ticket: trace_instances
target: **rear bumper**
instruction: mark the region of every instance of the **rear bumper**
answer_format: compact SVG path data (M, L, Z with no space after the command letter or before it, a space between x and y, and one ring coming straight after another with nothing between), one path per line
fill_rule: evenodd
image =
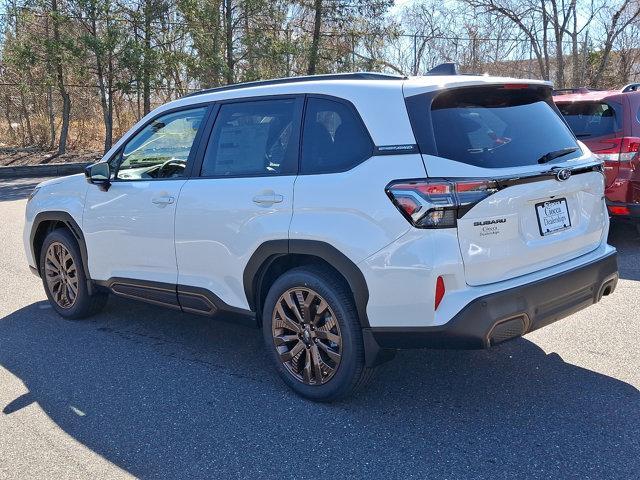
M630 219L640 221L640 204L635 203L631 203L615 202L607 201L607 207L610 214L612 218L617 218ZM624 209L629 213L616 213L616 207Z
M613 252L589 263L544 279L478 298L468 304L451 320L444 325L431 327L390 327L368 328L363 330L365 344L368 354L368 364L376 364L372 357L387 349L432 348L446 348L469 349L487 348L503 341L514 338L554 322L598 302L603 296L613 292L618 281L617 253Z

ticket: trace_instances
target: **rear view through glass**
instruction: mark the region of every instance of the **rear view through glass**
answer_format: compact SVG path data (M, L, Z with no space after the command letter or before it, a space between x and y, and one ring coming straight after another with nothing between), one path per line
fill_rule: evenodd
M545 87L522 85L502 85L486 87L471 87L449 90L437 96L432 103L431 114L437 156L484 168L500 168L533 165L540 163L563 161L581 156L581 152L574 137L553 106L550 89Z
M619 105L612 103L588 102L573 102L571 103L558 103L558 108L575 134L579 138L595 138L615 134L621 127L618 123L619 116L616 110L622 110Z

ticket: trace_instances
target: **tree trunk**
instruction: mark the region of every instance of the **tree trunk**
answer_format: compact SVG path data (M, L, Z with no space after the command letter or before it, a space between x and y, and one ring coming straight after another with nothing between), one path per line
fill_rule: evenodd
M63 108L62 113L62 123L58 147L58 155L64 154L66 151L67 142L69 131L71 100L64 83L64 75L61 56L59 51L62 47L60 44L59 20L57 15L58 11L58 5L57 0L51 0L51 10L54 14L53 19L53 38L55 46L58 50L57 54L53 56L58 90L62 99Z
M143 114L145 115L149 113L151 109L151 104L150 100L151 92L151 57L151 34L153 9L152 0L145 0L143 11L144 17L144 49L142 74L143 92Z
M10 144L13 145L16 141L16 133L13 127L11 117L11 99L8 91L5 95L5 118L8 126L10 138Z
M34 144L34 140L30 117L25 98L25 94L24 91L20 91L21 111L22 115L25 120L26 128L26 142L29 146Z
M47 107L48 117L49 129L48 150L54 149L56 132L55 123L55 117L53 103L53 95L52 88L49 84L47 87Z
M47 106L47 113L49 128L48 149L50 150L54 149L56 132L55 123L55 118L53 100L53 91L49 81L47 83L47 98L46 102ZM48 40L50 34L49 27L49 18L48 15L45 19L45 35ZM47 72L51 72L52 68L49 54L47 55L46 66Z
M113 59L110 53L108 69L108 89L107 114L105 122L105 139L104 150L105 154L112 146L113 142L113 119L114 115L113 88L114 75L115 75L113 64Z
M322 14L323 0L314 0L314 10L315 14L314 19L314 27L311 48L309 58L309 62L307 74L313 76L316 72L319 49L320 37L322 18Z
M232 0L224 0L225 18L225 32L226 54L226 83L230 84L234 83L234 66L233 43L233 11Z

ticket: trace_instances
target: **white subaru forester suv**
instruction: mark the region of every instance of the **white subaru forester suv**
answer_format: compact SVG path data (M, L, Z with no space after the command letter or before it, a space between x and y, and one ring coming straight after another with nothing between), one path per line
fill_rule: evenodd
M160 107L141 120L99 162L88 167L85 174L51 180L38 185L27 204L24 240L29 266L40 277L53 308L65 318L78 319L95 313L104 305L109 292L186 312L249 321L261 326L269 356L285 382L301 396L324 402L348 395L368 380L375 367L403 348L486 348L549 324L590 305L614 291L618 279L615 249L607 244L608 223L601 163L574 137L554 105L549 82L476 76L435 74L409 78L373 73L342 74L253 82L199 92Z

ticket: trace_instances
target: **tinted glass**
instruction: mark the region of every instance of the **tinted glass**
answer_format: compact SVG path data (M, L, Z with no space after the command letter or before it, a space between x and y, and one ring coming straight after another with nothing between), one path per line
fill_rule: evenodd
M221 106L210 138L201 172L202 176L272 175L294 173L297 161L297 141L293 139L296 126L294 126L296 99L284 99L225 104Z
M371 156L373 147L370 138L356 112L346 104L326 99L308 98L306 109L303 136L302 158L301 169L302 173L324 173L348 170Z
M558 103L558 107L562 114L573 131L578 138L600 137L613 134L621 128L619 124L619 117L616 110L622 110L619 105L611 103L612 104L593 102L573 102L571 103Z
M501 168L537 164L542 155L562 149L578 147L574 137L553 106L549 88L512 88L500 87L477 87L451 90L437 96L432 103L431 117L438 156L483 168ZM560 157L558 162L581 156L579 148L576 152Z
M185 168L197 133L206 112L206 106L194 109L175 112L162 116L154 120L126 143L118 160L119 165L116 176L118 179L133 180L144 180L156 178L178 178L185 175Z

